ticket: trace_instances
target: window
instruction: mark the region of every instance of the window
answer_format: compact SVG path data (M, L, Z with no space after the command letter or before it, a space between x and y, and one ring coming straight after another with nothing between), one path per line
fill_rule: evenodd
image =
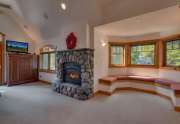
M170 41L166 42L166 61L165 59L166 63L166 66L173 66L180 67L180 40L173 40L175 41Z
M175 36L170 36L159 39L147 41L129 42L109 42L109 67L117 68L120 67L143 67L158 68L165 69L180 70L180 35L173 35Z
M55 70L55 53L50 53L50 70Z
M131 46L131 65L155 65L155 44L148 44L144 45L139 45Z
M40 49L41 54L40 55L40 71L45 72L54 72L55 70L55 49L52 47L47 46Z
M44 70L48 70L49 66L48 68L49 64L49 55L47 54L42 54L42 69Z
M113 45L111 46L110 47L110 66L123 66L124 64L124 47L123 46Z

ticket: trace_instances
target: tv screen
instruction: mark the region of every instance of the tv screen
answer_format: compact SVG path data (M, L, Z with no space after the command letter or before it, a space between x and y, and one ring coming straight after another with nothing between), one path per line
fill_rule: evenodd
M6 48L8 52L17 52L24 53L28 53L28 43L22 42L13 41L7 40L6 43Z

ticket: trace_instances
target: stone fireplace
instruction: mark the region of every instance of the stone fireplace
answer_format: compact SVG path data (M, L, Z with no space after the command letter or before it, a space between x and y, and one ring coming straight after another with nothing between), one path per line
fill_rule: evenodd
M59 93L81 100L86 100L92 97L93 95L93 84L94 86L93 77L93 64L94 54L94 50L90 49L80 49L76 50L72 50L58 51L56 54L57 72L57 76L59 80L58 82L57 82L53 85L56 92L57 91Z

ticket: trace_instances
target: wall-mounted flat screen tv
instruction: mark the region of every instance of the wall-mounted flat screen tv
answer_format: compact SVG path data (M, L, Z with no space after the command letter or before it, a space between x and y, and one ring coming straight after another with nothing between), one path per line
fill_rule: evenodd
M24 53L28 53L28 43L24 42L21 42L8 40L6 42L6 48L7 52L15 52Z

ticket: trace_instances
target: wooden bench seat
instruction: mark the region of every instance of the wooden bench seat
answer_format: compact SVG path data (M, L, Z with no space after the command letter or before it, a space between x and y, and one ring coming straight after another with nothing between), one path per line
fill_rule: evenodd
M176 82L171 80L166 79L149 77L141 76L125 76L117 75L115 76L109 76L99 79L99 87L98 92L109 95L113 94L115 91L130 90L140 91L157 95L162 96L169 99L173 102L174 106L174 108L176 111L180 111L180 82Z
M165 79L161 79L159 78L155 80L156 84L159 84L159 86L164 86L170 88L171 88L171 84L175 82L172 82L172 81Z
M109 76L99 79L99 83L102 84L106 85L110 85L118 81L129 80L141 81L148 82L156 83L156 85L168 88L170 88L180 93L180 82L176 82L171 80L158 78L149 77L141 76Z
M128 76L129 79L142 81L153 82L155 82L155 78L151 77L139 76Z
M178 95L176 94L180 95L180 84L179 83L175 83L171 85L171 89L174 90L175 94Z
M111 85L113 83L117 81L128 80L135 80L140 81L151 82L155 82L155 78L150 77L138 76L109 76L107 77L106 77L99 79L99 83L101 83L107 85Z
M114 76L109 76L107 77L106 77L99 79L99 83L102 83L106 85L111 85L111 83L116 82L118 78Z

